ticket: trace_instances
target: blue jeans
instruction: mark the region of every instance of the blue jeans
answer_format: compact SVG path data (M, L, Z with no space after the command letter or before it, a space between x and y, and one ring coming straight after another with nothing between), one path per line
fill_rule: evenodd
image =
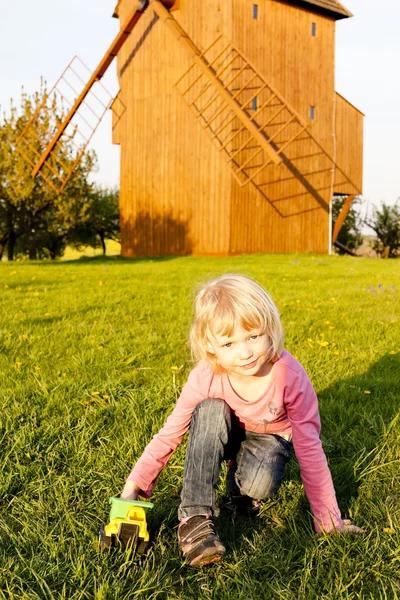
M222 399L206 399L197 405L192 417L184 470L183 486L181 494L181 503L178 514L180 520L202 514L218 515L215 491L219 478L222 461L228 459L235 459L237 463L235 481L241 494L259 500L271 497L276 493L283 479L285 467L291 455L292 444L278 435L253 433L245 430L238 425L230 408Z

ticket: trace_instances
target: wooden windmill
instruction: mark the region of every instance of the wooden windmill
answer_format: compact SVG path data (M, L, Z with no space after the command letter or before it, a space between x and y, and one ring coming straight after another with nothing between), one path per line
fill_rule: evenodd
M148 1L119 0L114 14L121 22L120 32L33 168L34 175L43 171L70 122L79 111L87 96L116 56L120 91L114 102L113 142L121 145L120 211L123 255L128 256L198 253L211 254L300 251L328 252L331 241L330 203L334 194L348 196L334 232L334 238L354 197L362 193L362 113L336 92L334 86L334 42L336 21L352 15L336 0L204 0Z

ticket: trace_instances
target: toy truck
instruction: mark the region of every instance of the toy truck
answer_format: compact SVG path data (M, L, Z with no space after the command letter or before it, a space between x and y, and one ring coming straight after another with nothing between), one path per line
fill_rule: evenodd
M110 520L108 524L102 524L99 533L99 549L122 547L130 547L139 554L143 553L148 549L150 538L147 526L146 515L147 511L155 506L150 502L126 500L112 496L110 499L111 508L110 513Z

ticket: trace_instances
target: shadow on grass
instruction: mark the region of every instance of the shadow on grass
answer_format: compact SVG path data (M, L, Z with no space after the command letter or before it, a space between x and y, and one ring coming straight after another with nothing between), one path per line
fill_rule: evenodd
M126 264L147 263L161 263L179 259L182 256L172 256L174 255L157 257L142 257L130 258L119 255L107 256L100 255L96 256L90 257L85 256L75 259L60 261L54 261L28 262L23 264L33 264L47 267L51 267L65 265L83 266L89 264L105 264L116 263L120 264L122 263Z
M131 258L118 255L98 255L96 256L82 256L75 259L50 261L44 260L26 260L13 262L9 264L9 269L21 265L29 267L41 267L52 268L66 265L83 266L93 264L110 264L115 263L119 264L154 263L162 263L180 259L184 256L178 255L169 255L157 257L139 257Z
M398 393L400 386L400 353L392 355L388 354L372 365L366 372L335 382L319 394L320 409L322 421L322 439L329 462L341 509L346 510L351 500L358 493L357 473L355 467L357 459L375 448L383 432L395 417L399 410Z
M58 323L70 322L74 318L83 319L92 313L96 314L99 310L100 305L94 302L92 305L81 308L75 311L67 310L69 311L59 315L36 317L28 317L20 322L25 326L39 326L39 327L51 325ZM123 305L123 300L114 303L108 302L107 305L110 310L116 310Z

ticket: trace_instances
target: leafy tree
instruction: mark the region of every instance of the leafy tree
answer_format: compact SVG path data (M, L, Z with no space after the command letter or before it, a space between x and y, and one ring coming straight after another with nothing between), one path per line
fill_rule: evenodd
M49 258L53 260L62 256L75 228L82 226L89 220L91 214L90 209L92 201L92 185L87 182L86 174L81 172L79 166L68 189L68 193L57 195L53 203L40 213L35 224L35 241L37 253L37 258ZM25 247L25 255L29 251L29 247Z
M0 260L2 259L6 246L8 249L8 256L9 260L13 260L14 249L18 239L23 235L27 228L26 213L21 206L15 206L6 199L5 195L2 196L0 191Z
M40 90L31 97L23 93L19 112L11 103L9 116L5 115L0 127L0 243L7 244L9 260L13 260L17 239L19 253L27 254L31 259L42 253L40 244L48 243L50 237L54 242L58 234L66 240L66 229L76 227L78 223L87 218L88 213L87 206L92 187L88 182L88 176L95 166L95 156L93 152L85 152L72 177L61 194L54 190L51 184L57 188L61 185L56 176L61 172L60 161L67 170L73 164L76 154L73 145L76 129L59 144L50 159L49 166L43 167L47 182L41 175L33 179L31 175L32 166L16 148L19 136L33 116L36 115L26 135L25 141L17 147L36 160L42 153L48 142L53 136L63 117L62 110L58 105L56 97L49 99L43 83ZM53 257L55 245L51 243L53 250L49 251ZM64 244L59 243L60 250Z
M365 224L369 226L375 233L378 239L373 242L373 249L381 256L386 258L399 256L400 252L400 199L392 206L383 203L380 210L374 205L371 216L365 219Z
M101 247L104 255L106 252L106 247L105 240L108 239L120 242L119 192L116 188L95 187L90 196L87 219L81 223L72 231L71 240L77 248L88 245L94 247Z
M351 250L355 250L362 244L363 240L361 230L362 224L362 220L355 207L360 203L360 199L356 198L353 202L339 233L337 241ZM333 227L345 202L346 196L334 196L332 206L332 215ZM341 254L345 253L339 249L338 252Z
M89 217L90 200L90 188L86 197L79 194L75 197L71 196L58 201L37 215L34 226L34 231L36 258L41 259L49 259L54 260L63 255L66 247L70 240L71 234L78 224L81 226ZM16 244L16 254L20 256L30 256L30 246L27 234L24 234Z
M8 240L8 231L7 214L5 206L3 210L3 202L0 197L0 260L1 262Z

